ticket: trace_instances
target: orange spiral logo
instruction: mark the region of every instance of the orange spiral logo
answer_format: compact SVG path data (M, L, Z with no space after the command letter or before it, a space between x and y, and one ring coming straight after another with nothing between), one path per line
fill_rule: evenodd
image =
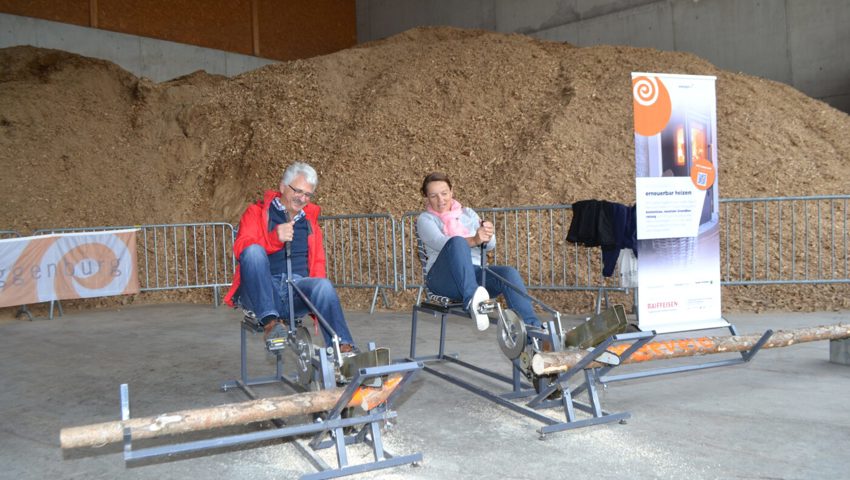
M70 250L61 257L57 263L71 270L63 275L57 275L54 280L54 290L60 298L88 297L87 290L97 290L105 288L115 281L122 281L126 276L116 278L112 271L119 263L119 259L114 251L106 245L95 243L87 243L76 247Z
M668 123L672 112L672 107L669 93L661 80L656 77L642 76L633 78L633 96L634 124L635 132L644 136L650 136L660 133Z

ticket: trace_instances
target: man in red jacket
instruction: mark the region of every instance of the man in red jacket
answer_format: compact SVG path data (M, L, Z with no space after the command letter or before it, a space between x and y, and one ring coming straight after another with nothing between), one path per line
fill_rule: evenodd
M315 195L318 180L316 171L308 164L299 162L291 165L284 171L278 191L270 190L265 192L264 199L249 206L241 217L237 237L234 244L234 254L239 261L232 285L224 300L230 307L238 304L254 313L264 329L266 339L285 337L286 331L281 319L289 318L289 310L286 278L292 278L294 283L306 296L340 338L340 352L347 353L356 350L336 292L331 282L326 278L325 257L321 231L318 224L320 207L310 202ZM310 312L297 291L294 296L294 310L296 318ZM291 253L292 272L287 272L286 251L287 242ZM321 328L326 345L331 345L331 333Z

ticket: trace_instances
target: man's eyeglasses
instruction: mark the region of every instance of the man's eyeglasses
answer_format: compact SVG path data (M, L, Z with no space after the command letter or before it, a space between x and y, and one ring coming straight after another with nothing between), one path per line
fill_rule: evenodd
M316 196L315 192L308 192L295 188L290 185L286 185L294 192L295 195L303 197L308 199L309 200L313 200Z

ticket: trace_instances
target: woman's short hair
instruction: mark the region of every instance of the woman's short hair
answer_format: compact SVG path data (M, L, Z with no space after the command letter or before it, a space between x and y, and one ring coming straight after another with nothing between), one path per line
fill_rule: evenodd
M299 175L303 175L306 181L315 188L318 186L318 178L316 170L308 164L303 162L295 162L286 168L281 178L281 183L288 185Z
M423 197L427 197L427 187L429 183L441 181L447 183L450 189L452 188L452 184L449 178L445 173L439 172L432 172L425 177L420 190Z

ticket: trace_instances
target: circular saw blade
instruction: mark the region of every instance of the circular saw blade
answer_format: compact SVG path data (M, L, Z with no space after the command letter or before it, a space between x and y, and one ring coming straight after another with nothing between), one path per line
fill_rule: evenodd
M498 323L499 327L497 330L497 340L502 351L508 358L512 360L520 356L526 345L526 331L525 324L513 310L505 308L502 312L502 317Z
M295 356L295 370L297 382L304 387L308 387L312 381L314 376L314 366L312 361L313 353L313 346L311 334L307 328L300 326L296 329L295 333L292 351Z

